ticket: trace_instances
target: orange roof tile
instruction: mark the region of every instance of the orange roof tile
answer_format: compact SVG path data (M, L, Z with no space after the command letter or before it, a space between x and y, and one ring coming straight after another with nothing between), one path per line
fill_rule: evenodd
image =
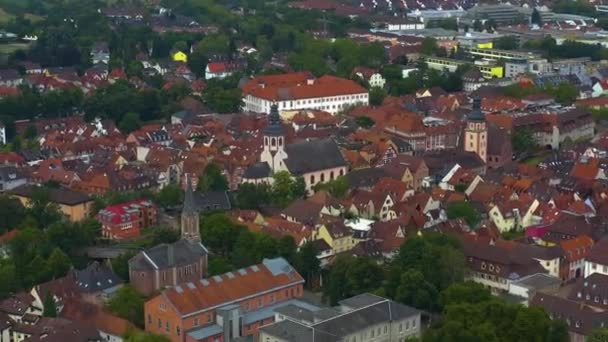
M326 75L316 79L309 73L304 72L286 74L262 76L256 77L248 82L243 87L243 93L246 94L272 101L298 99L306 99L344 95L368 93L368 91L360 85L352 80Z
M248 297L257 295L265 291L300 284L304 282L303 278L290 266L282 258L267 260L263 263L199 281L183 284L164 290L160 296L165 300L171 303L180 315L187 315L205 311L242 300ZM286 264L289 268L283 268Z

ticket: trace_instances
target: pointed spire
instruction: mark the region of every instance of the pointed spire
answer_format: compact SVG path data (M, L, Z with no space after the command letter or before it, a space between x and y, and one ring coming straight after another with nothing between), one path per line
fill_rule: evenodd
M264 134L268 136L278 136L283 135L283 130L281 125L281 121L278 109L278 105L276 103L272 103L270 112L268 115L268 124L265 130L264 129Z
M194 201L194 194L193 192L191 179L189 174L186 174L186 185L184 201L183 209L183 213L187 214L191 214L192 213L196 214L196 209Z

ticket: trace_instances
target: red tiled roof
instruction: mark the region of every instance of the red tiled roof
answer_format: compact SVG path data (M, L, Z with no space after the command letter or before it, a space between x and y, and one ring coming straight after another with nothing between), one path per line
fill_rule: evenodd
M272 101L298 99L306 99L335 96L367 93L367 90L354 81L333 76L326 75L315 79L310 73L304 72L278 75L260 76L256 77L245 84L242 93Z
M273 264L277 259L270 260L266 259L264 263L221 275L215 276L208 279L180 285L163 291L161 295L166 300L171 303L178 313L185 315L200 311L208 310L215 307L241 300L247 297L258 295L263 292L273 289L300 284L304 282L303 278L292 267L277 270L275 266L282 263Z

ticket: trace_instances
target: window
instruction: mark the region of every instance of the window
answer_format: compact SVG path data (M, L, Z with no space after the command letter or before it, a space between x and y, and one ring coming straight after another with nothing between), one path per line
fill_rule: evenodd
M310 182L313 186L315 183L315 177L316 176L312 175L310 177Z
M147 317L148 319L148 324L152 324L152 318L150 314L149 313Z
M207 314L207 323L210 323L211 321L211 314Z
M413 319L412 322L412 328L416 328L416 323L417 325L416 319Z
M408 330L409 330L409 328L410 322L408 321L406 321L405 325L405 329Z
M402 332L403 330L403 325L401 322L399 325L399 332Z
M162 328L162 321L159 317L158 322L158 327L159 329Z
M325 181L325 177L324 173L321 173L320 180L320 182L324 182Z
M181 331L179 326L176 327L176 332L177 336L180 336L181 335Z
M199 326L200 324L200 322L198 318L195 318L193 324L195 327Z
M170 332L170 323L168 320L166 323L166 331L167 333Z

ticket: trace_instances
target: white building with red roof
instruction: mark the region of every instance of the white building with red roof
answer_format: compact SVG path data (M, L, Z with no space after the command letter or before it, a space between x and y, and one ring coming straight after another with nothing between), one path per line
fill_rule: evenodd
M298 72L288 74L259 76L252 79L243 86L244 106L245 111L260 113L268 113L272 104L277 103L279 111L297 111L305 109L321 110L334 114L354 105L369 105L369 97L368 90L352 80L327 75L317 78L308 72Z

